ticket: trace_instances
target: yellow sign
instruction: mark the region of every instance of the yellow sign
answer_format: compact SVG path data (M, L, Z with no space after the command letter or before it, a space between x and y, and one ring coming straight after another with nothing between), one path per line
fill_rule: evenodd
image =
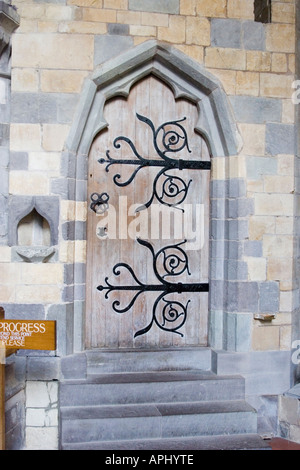
M25 320L4 320L4 319L0 321L0 342L2 341L6 349L19 349L42 350L56 350L56 321Z

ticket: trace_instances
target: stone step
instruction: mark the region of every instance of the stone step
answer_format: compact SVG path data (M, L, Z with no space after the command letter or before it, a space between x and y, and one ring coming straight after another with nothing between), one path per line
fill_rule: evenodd
M180 371L164 372L151 372L139 373L90 375L86 380L67 380L60 383L60 406L92 406L110 404L125 404L156 403L190 401L238 400L244 398L244 378L237 376L228 376L220 377L211 372L195 371Z
M255 410L243 400L233 400L229 401L178 403L145 404L104 406L62 407L60 411L61 415L61 437L63 446L67 443L90 442L141 439L175 438L182 437L236 434L252 434L257 432L257 418Z
M140 450L154 450L158 451L177 450L183 451L212 450L272 450L270 445L257 434L236 434L232 435L197 436L182 438L170 438L125 440L119 441L104 441L100 442L96 441L88 442L66 443L63 445L62 450ZM139 462L148 457L144 454L139 456Z
M211 370L211 349L206 347L191 347L189 348L160 349L154 350L135 350L131 349L115 350L92 350L86 351L88 374L93 374L110 373L158 371L187 370Z

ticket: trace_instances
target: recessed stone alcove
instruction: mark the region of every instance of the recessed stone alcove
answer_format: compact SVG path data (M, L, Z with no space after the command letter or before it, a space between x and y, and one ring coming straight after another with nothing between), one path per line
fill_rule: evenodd
M34 263L42 262L55 261L56 247L58 243L59 207L59 198L50 196L12 196L9 202L9 238L10 244L13 248L13 256L15 261L36 262Z

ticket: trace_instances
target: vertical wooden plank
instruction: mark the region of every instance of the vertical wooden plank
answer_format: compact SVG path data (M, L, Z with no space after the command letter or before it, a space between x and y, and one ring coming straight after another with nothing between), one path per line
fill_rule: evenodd
M0 450L5 450L5 348L2 342L0 340L0 396ZM0 306L0 320L3 320L5 317L4 309Z
M145 117L149 117L150 107L149 89L151 78L148 77L135 86L135 112ZM135 183L134 194L134 203L141 207L151 196L151 190L152 186L149 182L149 170L145 168L140 171ZM138 152L145 158L149 158L151 155L150 143L152 142L152 134L149 127L138 120L135 115L136 129L136 140ZM151 312L147 312L147 296L141 294L134 308L133 323L134 332L139 331L147 325L151 318ZM147 267L148 253L142 252L143 248L138 244L136 240L132 239L134 255L134 265L138 278L146 285L148 281ZM148 233L140 233L139 238L149 240L149 229L150 225L149 214L149 209L143 210L136 214L137 220L140 220L142 225L139 228L140 231L148 225ZM147 346L147 335L142 335L135 339L134 343L135 347L140 349Z

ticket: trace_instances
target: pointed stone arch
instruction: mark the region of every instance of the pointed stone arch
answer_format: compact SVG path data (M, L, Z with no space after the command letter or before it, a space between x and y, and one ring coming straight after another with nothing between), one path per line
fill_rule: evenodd
M98 66L85 82L76 113L65 147L64 160L66 170L65 175L68 179L68 198L77 201L87 201L88 154L95 137L109 125L104 116L104 106L109 99L120 96L127 98L133 86L147 76L152 75L161 80L172 89L175 99L183 99L191 101L198 109L198 118L195 130L205 139L212 157L224 157L236 155L241 151L242 141L228 99L219 80L198 63L170 45L151 40L126 51L122 54ZM219 270L224 272L224 280L215 282L216 288L212 286L211 299L215 296L223 298L223 307L212 307L209 331L210 343L220 349L229 334L226 325L226 296L223 291L226 283L226 243L218 253L213 253L213 263L218 262ZM74 284L73 319L73 352L81 351L85 346L85 302L82 295L76 299L76 292L83 292L86 273L84 263L76 263L76 254L74 254L74 269L72 279ZM220 228L220 221L225 232L226 221L224 217L225 197L222 206L221 202L214 221L211 225L211 237L214 238ZM76 221L73 232L74 240L82 240L84 236L82 222Z
M115 96L128 96L131 88L137 81L146 76L152 74L159 78L169 85L173 91L175 99L184 98L192 101L198 107L199 117L196 130L205 138L213 156L221 156L236 155L240 149L241 141L226 95L220 82L202 66L172 46L151 40L133 48L97 67L91 77L86 81L74 122L66 144L67 150L73 154L82 155L87 155L94 137L108 125L103 116L103 109L106 101Z

